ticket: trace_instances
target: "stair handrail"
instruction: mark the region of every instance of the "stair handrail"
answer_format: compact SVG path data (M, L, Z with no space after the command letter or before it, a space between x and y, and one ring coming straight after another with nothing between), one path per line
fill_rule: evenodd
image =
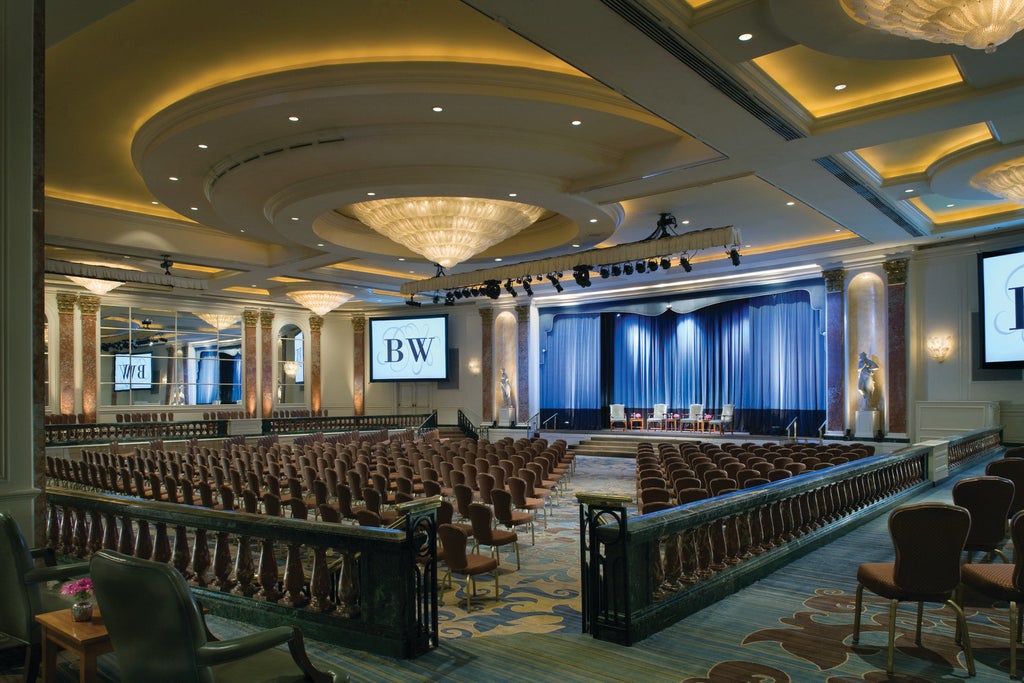
M559 414L556 412L548 418L541 423L540 423L538 427L538 431L553 420L557 420ZM538 414L538 420L539 418L539 412Z
M473 421L471 413L463 408L458 408L458 425L464 432L472 438L478 440L481 434L481 423L479 419Z
M785 430L787 439L794 442L797 441L797 424L798 418L794 417L790 423L787 426Z
M824 435L826 430L827 420L826 418L819 426L818 429L819 445L822 445L824 442Z

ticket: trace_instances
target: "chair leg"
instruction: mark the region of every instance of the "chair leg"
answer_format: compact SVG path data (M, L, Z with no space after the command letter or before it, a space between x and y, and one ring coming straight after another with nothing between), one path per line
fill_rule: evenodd
M853 645L859 643L859 636L861 616L862 606L863 586L859 583L856 591L854 624L852 640Z
M38 643L26 645L24 666L25 672L25 683L34 683L38 676L41 662L41 645Z
M918 602L917 617L916 629L915 634L915 642L919 647L921 644L921 636L923 613L923 602Z
M894 599L890 600L889 613L888 644L888 650L886 672L891 675L894 669L894 644L895 638L896 616L898 601Z
M1020 634L1019 624L1017 616L1018 607L1015 601L1009 601L1009 608L1010 632L1010 678L1016 678L1016 660L1017 640Z
M520 552L519 548L518 541L514 541L512 545L515 551L516 558L517 562L517 570L521 569Z
M975 668L969 633L964 612L956 602L950 599L945 602L956 612L958 629L963 632L963 647L969 676L975 676Z

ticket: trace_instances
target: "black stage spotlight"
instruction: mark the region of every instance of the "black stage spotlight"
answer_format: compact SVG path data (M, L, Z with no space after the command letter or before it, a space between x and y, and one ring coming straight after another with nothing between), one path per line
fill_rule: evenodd
M626 276L632 275L634 271L633 265L628 263L623 265L623 271Z
M667 270L671 267L671 263L668 257L663 257L660 261L660 265L662 269Z
M687 257L681 255L679 265L687 272L692 272L692 266Z
M469 298L471 295L471 291L467 288L462 289L462 294L463 298Z
M611 276L610 275L610 271L608 267L605 266L600 268L600 275L602 279L606 279Z
M500 296L501 286L499 281L494 279L485 281L485 286L482 292L491 299L496 299Z
M530 279L528 276L524 281L522 286L527 295L533 297L533 291L530 283Z
M472 296L477 298L480 294L480 290L478 288L474 287L470 290Z
M517 293L515 290L511 279L508 279L504 286L506 290L512 297L516 297Z
M410 306L419 307L423 304L419 301L415 301L411 295L410 297L405 303Z
M655 272L657 271L659 266L657 262L653 260L652 260L647 263L647 268L649 272Z
M452 291L447 291L445 299L445 305L450 306L454 305L454 295Z
M728 253L728 255L732 262L734 266L740 266L740 255L737 248L733 247Z
M552 273L547 276L548 279L551 283L557 292L561 293L563 290L563 288L559 281L560 274L556 274Z
M613 277L617 277L621 275L622 273L622 268L618 265L613 265L611 269L611 274Z
M457 289L453 292L455 298L457 299L461 299L462 297L462 291Z
M437 304L440 302L440 298L438 295L434 295L432 301L433 304Z
M590 265L579 265L574 267L573 276L578 286L585 288L591 286L590 273Z
M642 261L638 261L635 266L635 272L642 274L646 272L646 263Z

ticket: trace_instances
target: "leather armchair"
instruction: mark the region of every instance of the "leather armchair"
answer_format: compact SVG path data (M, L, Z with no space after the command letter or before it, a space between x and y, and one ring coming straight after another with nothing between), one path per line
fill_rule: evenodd
M103 549L92 556L91 569L96 597L114 648L124 680L170 683L228 681L320 682L347 681L347 676L319 670L307 658L301 632L297 627L283 626L228 640L211 640L199 607L181 574L166 564L126 556ZM289 649L287 653L275 647L286 643Z
M63 596L57 591L46 587L48 581L64 581L88 573L88 562L58 565L53 551L46 548L30 549L13 517L8 512L0 512L0 591L5 596L0 602L0 633L26 645L25 680L30 683L38 676L41 652L41 631L35 620L35 615L68 608L73 600ZM43 559L46 566L37 566L37 559Z

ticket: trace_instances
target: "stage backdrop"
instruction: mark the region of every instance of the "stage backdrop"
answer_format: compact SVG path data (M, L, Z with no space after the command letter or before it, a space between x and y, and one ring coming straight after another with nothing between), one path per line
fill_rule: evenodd
M555 313L541 345L541 418L564 429L600 429L608 427L608 404L625 403L627 415L639 412L646 419L655 403L668 403L670 413L686 414L691 403L704 403L705 412L717 415L724 404L735 404L735 430L757 434L778 434L796 418L799 434L814 435L825 416L825 347L823 312L812 307L809 292L800 290L717 303L682 315L669 310L657 316L618 312Z

